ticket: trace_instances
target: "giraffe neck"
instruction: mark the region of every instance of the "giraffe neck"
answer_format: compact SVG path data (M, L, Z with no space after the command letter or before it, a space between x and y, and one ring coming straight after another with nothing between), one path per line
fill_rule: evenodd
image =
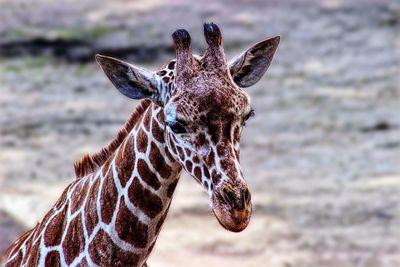
M147 109L119 147L97 171L74 181L68 187L55 205L38 225L14 243L8 251L6 266L13 266L31 263L42 266L52 266L58 262L62 265L119 266L142 266L151 252L166 216L182 169L178 163L169 152L164 137L164 116L161 108L152 103Z
M162 108L152 104L147 110L131 132L113 155L102 167L100 172L101 182L99 186L100 194L100 212L96 211L94 216L100 215L98 229L98 236L93 239L92 247L110 246L110 241L123 252L131 253L130 259L137 259L134 265L142 266L152 249L165 219L171 202L172 196L178 181L181 170L180 166L168 151L164 138L164 121ZM110 261L111 254L102 260L115 264L122 256L117 256ZM89 247L89 254L96 253L95 249L91 252ZM103 257L98 252L96 256ZM93 263L100 263L100 260Z
M115 192L107 191L104 197L109 199L108 203L115 203L116 208L110 207L112 214L108 219L115 227L115 233L109 233L130 244L140 259L145 260L152 249L168 211L174 191L182 169L169 152L164 139L164 117L162 109L152 104L116 152L114 157L109 165L105 164L102 168L103 183L109 184L108 189L115 185Z

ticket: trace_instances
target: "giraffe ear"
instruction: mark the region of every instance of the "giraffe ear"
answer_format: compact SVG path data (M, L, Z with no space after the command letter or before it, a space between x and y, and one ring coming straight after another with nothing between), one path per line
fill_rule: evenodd
M238 57L231 61L229 65L230 72L234 81L238 86L243 87L248 87L253 85L258 82L265 73L270 65L280 40L280 36L277 36L272 38L262 41L254 45L248 49L242 54Z
M158 82L153 74L148 71L141 69L123 61L110 57L96 54L96 60L106 75L115 87L124 95L132 99L139 99L148 98L159 104L162 104L159 92Z

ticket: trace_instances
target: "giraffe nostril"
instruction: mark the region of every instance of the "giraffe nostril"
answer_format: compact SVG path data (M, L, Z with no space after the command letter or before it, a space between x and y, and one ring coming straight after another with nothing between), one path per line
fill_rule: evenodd
M243 196L242 194L243 201L243 205L244 207L248 207L250 205L251 197L249 189L247 187L243 189Z
M235 206L235 196L233 192L226 187L225 186L222 190L222 194L221 194L224 201L230 205L233 209Z

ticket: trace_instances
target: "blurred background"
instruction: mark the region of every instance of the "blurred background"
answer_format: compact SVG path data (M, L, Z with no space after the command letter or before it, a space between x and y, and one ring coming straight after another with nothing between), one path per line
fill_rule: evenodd
M311 267L363 267L400 266L400 1L378 0L294 0L214 1L154 0L144 1L120 0L110 1L88 0L0 0L0 250L4 249L25 230L34 226L56 200L64 188L73 178L73 163L85 153L97 151L112 139L138 102L127 100L114 89L95 62L94 53L110 55L156 70L174 56L170 35L176 28L186 28L192 35L194 51L201 54L205 46L201 25L206 21L213 21L222 28L227 56L231 57L256 42L280 34L281 43L267 75L257 84L246 91L251 95L256 117L248 122L243 136L241 154L242 167L252 192L254 211L251 223L244 232L237 234L225 231L210 212L208 196L194 180L186 175L182 177L173 201L170 213L149 261L150 266Z

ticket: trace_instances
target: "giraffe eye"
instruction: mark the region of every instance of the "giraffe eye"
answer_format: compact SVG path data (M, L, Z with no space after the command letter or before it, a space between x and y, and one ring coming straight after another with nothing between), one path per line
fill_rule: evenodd
M181 123L177 121L166 121L167 126L175 133L178 134L186 133L187 132L185 128L182 123Z
M244 127L246 123L245 122L252 117L256 116L255 115L255 111L256 110L252 109L251 110L244 118L243 126L244 124Z

